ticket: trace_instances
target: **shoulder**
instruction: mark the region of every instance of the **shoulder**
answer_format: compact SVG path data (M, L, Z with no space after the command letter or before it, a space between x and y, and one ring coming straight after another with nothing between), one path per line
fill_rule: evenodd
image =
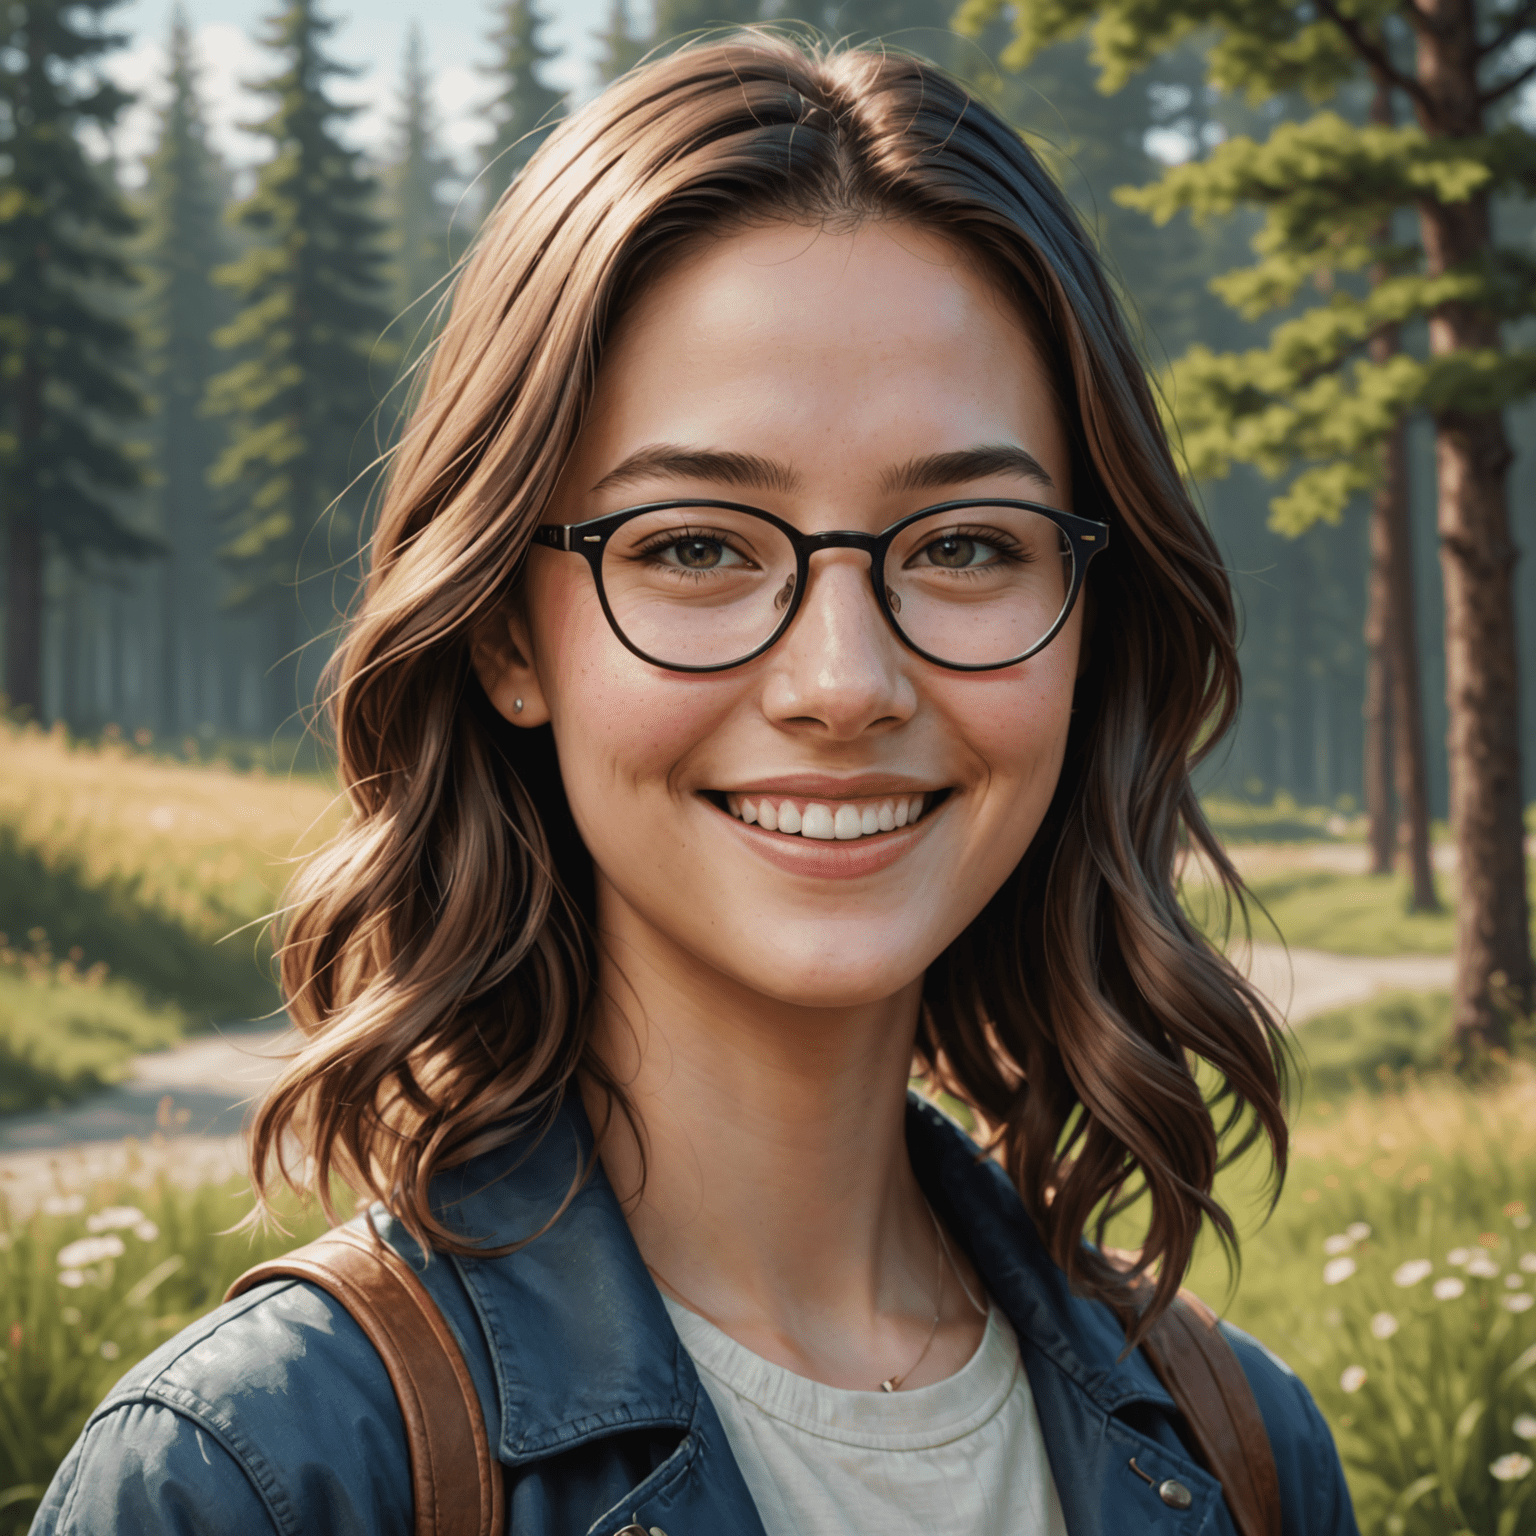
M1331 1432L1304 1383L1281 1359L1245 1331L1223 1321L1220 1329L1239 1359L1263 1419L1273 1453L1281 1491L1284 1536L1353 1536L1357 1529L1352 1503Z
M333 1532L406 1533L412 1507L407 1444L389 1377L373 1346L343 1307L326 1293L302 1282L283 1280L262 1285L190 1326L129 1372L97 1409L46 1494L33 1531L39 1536L127 1531L158 1533Z

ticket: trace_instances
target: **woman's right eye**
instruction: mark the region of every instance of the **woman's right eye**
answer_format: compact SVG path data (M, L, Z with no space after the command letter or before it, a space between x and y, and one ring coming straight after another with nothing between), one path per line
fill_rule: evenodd
M704 571L743 566L749 563L722 539L703 535L688 535L653 544L647 552L652 559L665 566L690 571Z

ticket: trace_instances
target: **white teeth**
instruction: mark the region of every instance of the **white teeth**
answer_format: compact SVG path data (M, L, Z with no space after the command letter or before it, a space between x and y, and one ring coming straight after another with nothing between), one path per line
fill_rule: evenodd
M819 840L833 840L836 836L834 818L830 808L821 804L814 803L807 805L803 817L796 817L803 836Z
M777 803L766 797L756 801L737 794L726 794L726 805L731 814L748 824L756 824L767 830L824 841L851 841L915 823L923 811L925 799L924 795L913 795L860 806L843 802L834 809L826 804L810 801L802 812L790 799Z

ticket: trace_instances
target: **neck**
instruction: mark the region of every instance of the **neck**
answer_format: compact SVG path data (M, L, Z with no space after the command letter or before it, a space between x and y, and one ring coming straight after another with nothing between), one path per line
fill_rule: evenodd
M933 1328L939 1258L934 1226L910 1166L904 1141L905 1098L920 1003L920 979L890 998L838 1008L809 1007L762 996L678 953L621 918L604 924L601 987L594 1037L596 1053L635 1111L635 1127L589 1082L585 1089L606 1172L625 1206L638 1247L662 1288L765 1358L834 1385L869 1388L905 1370ZM975 1347L981 1324L950 1267L939 1333L909 1385L951 1373Z

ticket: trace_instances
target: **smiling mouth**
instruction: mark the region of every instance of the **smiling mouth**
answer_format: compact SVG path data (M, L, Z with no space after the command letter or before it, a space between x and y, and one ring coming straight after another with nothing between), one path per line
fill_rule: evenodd
M947 796L948 790L843 801L826 801L794 796L741 793L711 794L707 797L736 819L769 832L827 842L850 842L887 833L916 823L925 813L929 813Z

